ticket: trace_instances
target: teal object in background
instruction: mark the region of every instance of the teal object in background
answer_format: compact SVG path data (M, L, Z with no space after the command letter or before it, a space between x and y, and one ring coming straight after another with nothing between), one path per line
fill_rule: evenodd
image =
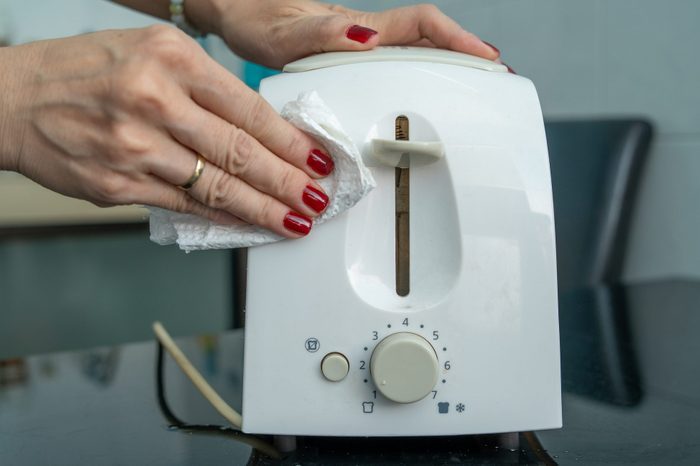
M243 79L246 85L257 91L259 90L260 82L265 78L282 73L278 70L271 69L251 62L245 61L243 68Z

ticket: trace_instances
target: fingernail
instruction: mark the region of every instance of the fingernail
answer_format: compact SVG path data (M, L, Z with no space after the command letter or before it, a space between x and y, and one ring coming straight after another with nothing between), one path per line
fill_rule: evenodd
M483 41L484 43L493 49L496 53L500 55L500 50L492 44L486 41Z
M289 212L284 219L283 224L286 229L295 233L300 234L305 236L310 232L312 225L312 220L308 217L293 211L289 211Z
M327 176L332 172L334 167L334 163L330 156L321 151L317 149L313 149L310 153L307 161L307 165L313 170L317 173L323 176Z
M508 72L512 74L516 74L517 76L517 74L510 66L505 63L501 63L507 68Z
M372 29L365 27L357 25L353 25L348 29L346 33L346 37L351 40L362 43L365 43L378 33L378 32Z
M302 199L305 204L318 213L322 212L327 206L329 201L329 197L322 191L318 189L311 185L307 185L303 192Z

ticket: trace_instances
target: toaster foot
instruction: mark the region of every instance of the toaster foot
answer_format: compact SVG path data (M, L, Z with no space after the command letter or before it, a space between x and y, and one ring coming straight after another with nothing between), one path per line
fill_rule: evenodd
M510 433L506 433L498 434L498 442L500 447L506 449L512 450L516 450L520 448L519 432L512 432Z
M275 435L273 439L273 443L277 450L283 453L289 453L295 451L297 448L296 436L290 435Z

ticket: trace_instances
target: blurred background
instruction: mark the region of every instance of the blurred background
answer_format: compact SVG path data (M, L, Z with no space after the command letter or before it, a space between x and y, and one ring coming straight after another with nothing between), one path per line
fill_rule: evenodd
M700 3L693 0L652 1L648 0L454 0L433 2L465 27L497 46L506 62L520 74L535 81L546 119L631 117L648 119L654 125L655 133L632 215L623 272L624 281L631 283L668 278L700 279L700 179L700 93L697 89L700 73L696 47L700 40L696 19L700 18ZM232 325L231 251L211 251L186 254L173 247L161 247L149 242L144 209L136 207L102 209L54 194L13 173L0 172L0 358L50 351L89 347L150 338L150 322L161 318L175 336L220 331ZM10 45L110 28L142 27L158 21L102 0L0 0L0 44ZM212 56L253 86L265 71L246 64L232 55L218 38L208 37L202 44ZM406 5L409 1L339 1L350 8L374 10Z

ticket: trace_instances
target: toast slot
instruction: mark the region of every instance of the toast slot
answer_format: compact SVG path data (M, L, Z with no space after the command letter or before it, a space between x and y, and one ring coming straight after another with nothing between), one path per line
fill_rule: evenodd
M401 163L395 169L395 221L396 291L399 296L407 296L410 291L410 216L409 207L410 181L409 153L401 155ZM400 141L409 141L409 119L402 115L395 119L395 140Z

